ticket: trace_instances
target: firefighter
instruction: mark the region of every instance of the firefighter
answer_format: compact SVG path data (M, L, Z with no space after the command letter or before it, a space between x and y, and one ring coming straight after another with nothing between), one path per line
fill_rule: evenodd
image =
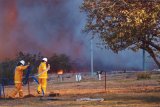
M22 83L23 75L23 71L29 67L29 62L25 67L25 61L23 60L21 60L17 65L15 69L14 78L15 89L11 95L10 97L12 98L16 98L14 97L18 94L16 93L19 93L19 97L22 98L23 98Z
M38 68L38 79L39 83L37 91L38 94L42 93L42 89L45 95L46 92L47 82L48 75L47 71L48 72L49 69L50 71L50 65L49 63L47 67L47 63L48 59L47 58L43 58L41 63L40 64Z

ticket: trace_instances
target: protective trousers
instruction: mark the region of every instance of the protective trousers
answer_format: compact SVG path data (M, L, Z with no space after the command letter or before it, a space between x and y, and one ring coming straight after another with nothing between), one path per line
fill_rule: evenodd
M11 95L12 99L13 98L18 94L16 93L19 93L19 97L22 98L23 97L22 84L23 83L15 83L15 89Z
M46 91L47 83L47 78L39 78L38 82L39 81L38 89L37 89L39 93L42 93L42 88L45 95Z

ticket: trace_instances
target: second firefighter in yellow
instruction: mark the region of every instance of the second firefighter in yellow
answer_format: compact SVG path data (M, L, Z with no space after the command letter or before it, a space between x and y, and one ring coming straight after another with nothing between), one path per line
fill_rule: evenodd
M38 79L39 83L37 91L38 94L42 93L42 89L45 95L46 92L47 82L48 75L47 71L48 72L49 69L50 71L50 67L49 63L47 67L47 58L43 58L41 63L40 64L38 68Z
M14 81L15 85L15 89L11 95L10 97L14 98L15 97L17 93L19 93L19 97L22 98L23 97L22 84L23 72L26 68L27 70L27 68L29 65L29 64L25 66L23 65L25 65L25 61L23 60L21 60L17 65L16 69L15 67Z

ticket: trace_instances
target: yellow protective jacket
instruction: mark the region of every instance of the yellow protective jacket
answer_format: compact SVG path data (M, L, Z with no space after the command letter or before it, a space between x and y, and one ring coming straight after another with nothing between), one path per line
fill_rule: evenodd
M39 78L48 78L48 76L47 71L44 70L47 70L47 67L45 62L41 62L40 66L39 64L38 72ZM45 71L45 72L44 73L44 71Z
M15 70L14 81L16 83L22 83L23 74L23 70L27 69L28 65L26 66L25 66L19 65L21 66L17 66Z

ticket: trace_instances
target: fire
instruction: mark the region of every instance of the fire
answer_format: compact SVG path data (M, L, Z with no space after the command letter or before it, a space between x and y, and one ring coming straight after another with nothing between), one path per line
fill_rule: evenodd
M61 69L59 70L58 70L57 74L60 75L61 75L65 72Z

